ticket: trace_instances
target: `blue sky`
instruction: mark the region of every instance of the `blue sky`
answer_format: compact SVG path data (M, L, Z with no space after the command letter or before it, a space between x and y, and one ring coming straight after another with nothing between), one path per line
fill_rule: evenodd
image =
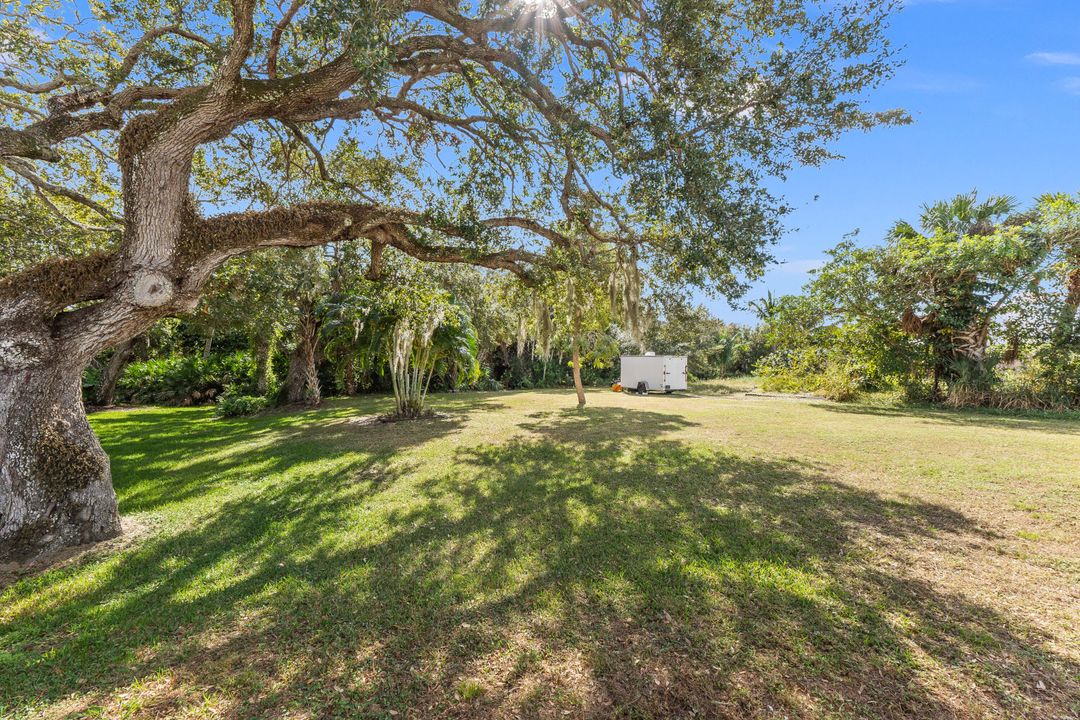
M807 271L821 263L824 251L840 242L845 234L858 229L859 243L876 244L896 218L917 219L921 204L978 188L980 193L1011 195L1026 203L1039 194L1052 191L1080 192L1080 0L911 0L893 21L890 36L903 50L905 65L872 99L873 108L903 107L915 118L912 125L846 136L835 148L846 157L819 168L803 168L793 172L780 191L797 210L788 218L789 233L774 250L785 264L772 268L743 301L771 292L775 294L796 293L808 279ZM715 314L730 321L752 322L752 315L720 301L705 301Z
M907 6L893 18L889 35L901 49L905 64L894 79L869 99L872 109L903 108L913 116L913 125L849 134L833 148L845 157L821 167L794 170L778 190L796 210L788 219L789 233L773 251L780 263L772 268L737 304L741 305L766 293L797 293L808 279L808 272L822 263L825 251L857 229L859 243L876 245L896 218L917 219L921 204L976 189L983 194L1010 194L1025 204L1044 191L1080 192L1080 0L907 0ZM731 321L754 323L753 314L702 295L699 299L718 316Z

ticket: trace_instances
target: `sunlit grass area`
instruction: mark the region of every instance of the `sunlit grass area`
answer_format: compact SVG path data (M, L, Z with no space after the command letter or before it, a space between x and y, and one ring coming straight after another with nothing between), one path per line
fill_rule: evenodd
M691 393L695 395L730 395L758 390L760 383L757 378L749 376L735 376L693 382Z
M0 717L594 717L1065 718L1080 714L1080 421L892 408L744 396L741 388L648 398L594 391L583 414L566 391L449 395L434 398L439 417L407 423L370 422L389 402L381 397L328 402L322 409L223 421L204 408L155 408L97 414L91 419L110 455L128 538L5 588L0 595Z

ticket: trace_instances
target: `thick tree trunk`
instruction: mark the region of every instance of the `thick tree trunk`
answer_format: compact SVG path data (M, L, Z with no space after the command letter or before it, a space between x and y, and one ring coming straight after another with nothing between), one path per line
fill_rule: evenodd
M18 274L0 278L0 562L26 559L56 548L108 538L121 531L108 460L86 419L81 396L82 373L94 356L147 330L154 322L167 314L192 310L209 274L229 257L261 246L286 244L301 247L319 245L353 224L321 219L317 210L270 210L256 232L235 245L237 233L224 218L213 221L190 220L204 243L201 252L165 278L159 271L133 267L125 254L101 254L47 262ZM302 377L315 392L305 399L318 401L318 383L314 365L316 328L312 326L304 355L307 367Z
M16 369L0 367L0 561L23 560L60 547L101 540L120 534L120 523L108 458L88 424L81 400L82 364L53 358L46 362Z
M267 338L260 336L256 336L253 341L253 348L255 356L255 378L256 390L259 395L265 395L269 388L272 365L273 343Z
M201 357L204 361L208 360L211 354L215 333L215 329L211 328L205 339Z
M121 343L116 347L102 373L96 399L97 404L101 406L108 406L113 405L116 385L124 370L133 357L137 338L132 338Z
M296 345L290 357L289 369L286 379L286 398L289 403L300 403L316 405L322 400L316 364L318 325L313 313L304 308L298 323Z
M354 358L350 356L346 362L343 372L343 388L346 395L351 396L356 394L357 388L355 365Z

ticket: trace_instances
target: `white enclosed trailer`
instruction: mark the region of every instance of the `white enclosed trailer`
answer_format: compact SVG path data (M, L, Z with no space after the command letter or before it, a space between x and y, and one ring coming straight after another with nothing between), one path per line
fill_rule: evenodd
M658 355L651 353L639 356L626 355L621 356L620 383L624 389L631 391L643 389L647 392L654 391L670 392L687 389L687 356Z

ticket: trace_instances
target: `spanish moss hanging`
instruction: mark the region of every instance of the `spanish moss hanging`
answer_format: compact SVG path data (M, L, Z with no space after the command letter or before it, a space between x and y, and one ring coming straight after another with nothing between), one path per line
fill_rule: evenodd
M644 336L645 332L641 301L641 277L638 265L638 253L636 247L626 248L620 245L615 251L615 262L608 282L609 296L612 312L615 316L619 317L635 342L644 350Z

